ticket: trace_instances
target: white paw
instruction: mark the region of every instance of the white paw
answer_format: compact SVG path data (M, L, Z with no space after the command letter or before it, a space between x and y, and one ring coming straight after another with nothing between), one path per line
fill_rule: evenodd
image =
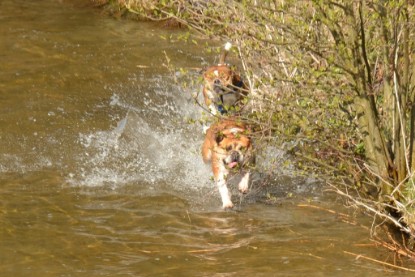
M223 209L229 209L233 208L234 205L233 204L231 201L226 201L228 202L224 202L223 205Z
M209 105L209 109L212 115L216 115L217 114L217 110L215 105L214 104L210 104L212 105Z
M249 178L249 173L246 173L244 177L241 180L238 186L240 192L242 193L246 193L248 192Z

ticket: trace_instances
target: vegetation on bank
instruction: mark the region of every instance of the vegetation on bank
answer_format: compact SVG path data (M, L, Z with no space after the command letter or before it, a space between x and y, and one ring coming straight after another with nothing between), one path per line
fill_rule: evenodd
M176 22L207 38L222 42L231 41L235 45L243 66L244 75L250 86L253 98L253 113L246 119L260 126L258 135L264 138L277 138L295 156L298 168L324 175L327 180L354 203L363 207L379 218L393 224L407 235L408 243L402 242L412 251L415 234L415 79L413 75L415 67L415 26L414 1L402 0L385 1L379 0L336 1L320 0L301 1L293 0L257 1L253 0L233 1L178 0L166 1L144 0L90 0L97 4L115 5L117 11L138 14L142 18L160 21ZM363 197L351 196L347 193L353 190Z

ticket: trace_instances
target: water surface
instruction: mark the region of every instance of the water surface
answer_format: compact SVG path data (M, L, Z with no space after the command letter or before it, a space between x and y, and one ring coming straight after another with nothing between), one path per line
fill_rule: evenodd
M118 20L99 15L97 11L51 0L32 1L20 0L1 0L0 5L0 268L1 276L254 276L372 276L405 274L354 257L343 251L366 255L381 260L393 261L391 254L373 246L369 239L371 218L346 216L340 213L348 213L334 195L323 193L321 184L311 178L294 178L276 167L274 176L265 182L262 175L257 175L257 188L245 198L234 192L234 201L239 204L235 211L222 211L218 193L215 189L208 166L203 165L199 152L203 137L200 125L187 123L202 117L201 109L192 101L192 94L200 90L200 84L190 82L200 76L196 70L213 62L213 57L204 56L203 47L169 39L171 34L179 31L165 30L151 24ZM189 86L175 85L171 72L165 67L167 55L174 66L189 69ZM268 150L267 155L272 159L282 160L287 157L281 152Z

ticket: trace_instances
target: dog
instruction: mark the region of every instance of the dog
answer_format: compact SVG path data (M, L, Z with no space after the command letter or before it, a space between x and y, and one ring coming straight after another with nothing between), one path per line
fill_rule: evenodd
M231 200L231 196L227 186L227 178L230 173L234 173L239 169L248 171L243 176L238 186L240 192L246 193L248 190L250 175L249 167L251 162L253 164L252 144L249 136L250 132L248 128L244 124L232 119L223 119L214 124L207 130L204 142L202 148L202 156L205 163L211 162L212 169L215 181L218 187L224 209L232 208L233 204Z
M243 99L248 95L248 88L237 73L231 69L231 67L224 62L228 53L232 46L230 42L226 43L218 65L208 67L205 71L203 75L204 82L203 91L204 100L206 105L214 116L219 113L223 115L231 111L235 113L240 111L244 105Z

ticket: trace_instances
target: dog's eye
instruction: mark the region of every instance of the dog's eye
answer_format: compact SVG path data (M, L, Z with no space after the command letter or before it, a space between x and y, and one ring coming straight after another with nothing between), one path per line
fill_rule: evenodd
M227 146L226 149L226 151L231 151L232 150L232 146Z
M241 146L240 151L244 152L246 149L246 147L242 147Z

